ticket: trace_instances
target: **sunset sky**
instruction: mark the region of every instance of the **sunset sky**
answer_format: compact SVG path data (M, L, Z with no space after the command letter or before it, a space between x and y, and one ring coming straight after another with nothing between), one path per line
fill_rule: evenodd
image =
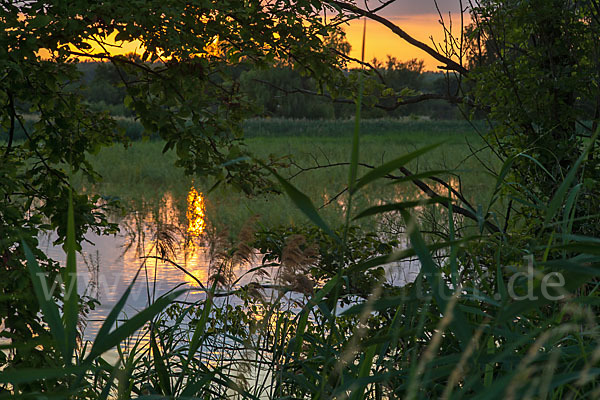
M393 22L413 37L427 44L432 46L432 38L437 43L441 42L444 38L443 30L440 21L439 15L436 10L434 0L398 0L377 13ZM370 61L375 57L380 60L385 60L389 54L402 61L414 58L425 60L425 70L435 71L440 63L421 50L412 46L394 34L386 27L372 20L367 20L367 26L365 60ZM351 56L360 60L363 28L363 20L355 20L343 26L347 36L347 40L352 44ZM438 0L438 4L446 23L450 21L449 12L452 16L455 34L460 31L460 14L459 0ZM119 43L120 48L111 48L113 54L123 54L131 52L141 53L140 43L136 41L129 43ZM381 4L378 0L368 0L369 8L375 8ZM364 0L358 0L357 4L364 9Z
M444 39L443 29L439 22L439 17L433 0L398 0L378 13L393 22L413 37L431 46L432 45L431 36L437 44ZM400 60L408 60L413 58L424 59L426 70L436 70L439 63L422 51L413 47L394 34L386 27L376 22L368 20L367 25L365 59L369 61L376 57L381 60L385 59L388 54L393 56ZM348 40L352 46L351 56L360 60L363 26L363 21L354 21L344 27ZM438 0L438 5L447 24L449 20L448 13L452 14L454 33L460 32L460 8L458 0ZM370 8L374 8L381 3L377 0L370 0L368 3ZM358 5L364 7L364 3L359 0Z

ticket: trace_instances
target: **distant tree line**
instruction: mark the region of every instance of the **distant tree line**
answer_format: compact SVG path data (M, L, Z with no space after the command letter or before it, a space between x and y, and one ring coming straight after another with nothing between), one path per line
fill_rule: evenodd
M254 106L257 117L308 119L346 119L354 116L355 108L353 101L333 97L312 78L285 64L231 71L237 78L239 89ZM384 81L388 89L398 92L446 94L456 89L443 73L425 71L423 61L415 59L403 62L389 55L385 61L374 59L370 62L376 72L371 71L371 80L376 81ZM95 111L106 111L115 116L133 117L133 112L124 105L127 91L121 84L124 72L120 72L108 63L87 62L79 64L79 69L83 73L82 84L75 85L77 90ZM458 119L463 118L457 107L443 100L434 100L395 107L390 103L389 94L374 91L375 100L365 105L362 118L394 118L411 116L428 117L434 119Z

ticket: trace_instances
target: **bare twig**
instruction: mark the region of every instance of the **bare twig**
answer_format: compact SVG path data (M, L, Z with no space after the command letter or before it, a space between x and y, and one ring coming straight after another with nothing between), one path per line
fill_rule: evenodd
M380 104L375 104L374 107L388 111L392 111L404 105L415 104L431 100L444 100L454 104L465 102L465 98L447 95L432 93L428 93L402 98L397 98L395 104L391 106L388 106ZM337 103L346 104L355 104L355 101L351 99L337 98L332 98L328 93L321 93L300 88L286 89L273 84L267 81L259 79L253 79L253 81L264 84L272 88L287 94L303 94L323 97Z
M440 184L451 191L462 203L466 205L469 209L456 205L452 206L453 212L464 216L474 221L480 222L480 218L475 214L474 209L470 204L466 198L449 184L440 178L432 175L431 179ZM434 191L431 187L422 180L414 178L410 180L425 194L431 198L438 198L443 196ZM326 165L319 165L304 168L294 164L301 169L290 178L290 179L295 177L304 172L320 169L343 166L348 166L350 162L340 162ZM498 233L502 232L500 228L492 222L485 220L484 225L491 233ZM346 187L321 207L322 208L334 201L349 189ZM411 171L404 167L398 168L405 176L410 178L414 175ZM402 179L402 176L388 174L383 177L393 180ZM363 163L357 164L370 169L376 168L375 166ZM439 203L446 208L450 208L448 204L443 202Z
M468 75L469 71L461 65L447 57L444 56L426 44L412 37L405 31L391 21L373 12L368 11L351 4L335 0L328 0L328 2L344 10L349 11L359 16L366 17L380 23L390 29L394 33L410 44L424 51L438 61L445 65L437 67L441 69L456 71L463 75Z

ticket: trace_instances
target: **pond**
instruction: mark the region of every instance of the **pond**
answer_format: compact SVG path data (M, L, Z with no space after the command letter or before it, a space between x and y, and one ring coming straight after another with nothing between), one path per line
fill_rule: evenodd
M189 290L178 300L189 302L203 301L214 267L213 262L219 246L219 237L224 232L218 232L207 219L206 203L202 194L192 187L187 196L186 202L177 201L170 192L165 193L158 207L134 210L123 216L113 216L113 221L119 224L120 232L113 236L105 236L89 233L82 245L82 251L77 255L78 267L78 292L100 302L87 314L84 338L90 340L94 339L105 318L138 274L122 315L123 320L130 317L150 304L161 295L180 288ZM257 254L253 263L240 263L234 266L235 286L244 285L254 280L262 284L273 284L278 272L271 268L259 276L248 271L260 263L261 258ZM421 266L416 260L404 260L386 265L387 282L400 286L415 279ZM64 264L66 257L61 246L52 244L57 235L50 234L40 238L40 247L50 257ZM177 206L182 203L188 206L184 211ZM415 192L409 195L418 198L419 194ZM403 246L407 246L406 240L402 237Z

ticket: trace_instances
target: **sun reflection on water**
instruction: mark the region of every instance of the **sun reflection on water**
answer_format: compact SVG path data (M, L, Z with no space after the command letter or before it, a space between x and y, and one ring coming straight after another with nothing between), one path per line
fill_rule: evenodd
M193 186L189 192L187 198L187 210L186 214L188 223L187 233L192 237L199 237L204 231L206 227L205 216L205 204L203 194L196 191L196 190Z

